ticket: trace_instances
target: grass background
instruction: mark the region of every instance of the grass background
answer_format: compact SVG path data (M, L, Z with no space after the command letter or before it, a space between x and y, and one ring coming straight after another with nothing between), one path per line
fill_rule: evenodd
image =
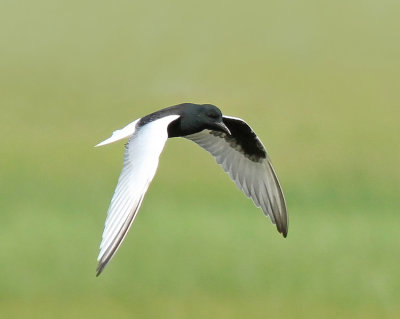
M151 1L145 2L119 1L5 1L0 4L0 139L0 318L9 318L237 318L398 318L400 314L399 227L400 188L399 109L400 42L399 1L247 1L239 4L228 1ZM154 110L186 101L217 104L225 114L241 117L250 123L267 147L285 192L290 214L289 236L284 240L264 216L236 188L208 154L189 141L177 139L169 140L161 157L160 167L127 240L100 278L95 278L96 258L106 212L121 167L123 143L99 149L92 148L114 130Z

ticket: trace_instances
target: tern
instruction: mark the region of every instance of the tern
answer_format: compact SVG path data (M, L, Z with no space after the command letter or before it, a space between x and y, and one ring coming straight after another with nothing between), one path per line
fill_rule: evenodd
M138 119L121 129L114 132L111 137L96 145L96 147L112 143L125 138L129 138L125 151L122 170L108 210L98 258L97 277L119 248L132 224L142 203L145 194L157 170L160 155L168 138L181 137L191 140L210 153L245 195L253 200L254 204L262 210L276 226L279 233L286 237L288 230L288 214L284 196L278 179L265 148L258 137L246 122L239 118L223 115L218 107L210 104L202 104L184 103L162 109Z

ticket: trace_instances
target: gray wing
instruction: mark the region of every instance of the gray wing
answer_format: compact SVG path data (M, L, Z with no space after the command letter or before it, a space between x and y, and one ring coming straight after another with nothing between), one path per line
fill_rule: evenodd
M251 198L256 206L261 208L265 215L269 216L271 220L276 226L278 231L286 238L288 230L288 217L287 210L283 193L277 177L264 147L259 139L246 122L241 119L232 117L224 116L223 121L231 132L231 136L221 132L208 130L204 130L198 133L185 136L185 138L192 140L211 154L215 158L217 162L231 178L236 184L238 188L244 192L247 197Z

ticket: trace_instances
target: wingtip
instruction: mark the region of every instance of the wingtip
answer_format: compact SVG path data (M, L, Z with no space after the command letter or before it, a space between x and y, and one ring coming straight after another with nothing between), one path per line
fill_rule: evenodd
M285 215L286 217L284 221L284 223L281 228L280 232L281 232L284 238L286 238L288 234L288 225L289 227L288 222L287 215Z
M99 276L102 272L105 266L106 265L100 262L99 263L96 269L96 277L100 277Z
M287 237L288 231L288 222L286 212L284 215L285 218L278 218L282 216L283 215L277 215L279 216L273 215L275 216L274 223L278 232L285 238Z
M97 277L102 273L104 269L107 265L112 256L110 256L106 258L105 259L104 256L98 258L98 264L96 270L96 277Z
M276 224L279 233L281 233L284 238L286 238L288 234L288 225L287 223L283 224L279 223L279 225L277 222L277 226Z

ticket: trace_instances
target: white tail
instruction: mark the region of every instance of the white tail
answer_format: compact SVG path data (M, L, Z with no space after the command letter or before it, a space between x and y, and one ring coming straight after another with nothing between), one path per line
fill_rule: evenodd
M113 143L122 139L132 136L136 129L136 125L139 120L139 119L127 125L123 128L119 130L113 131L112 136L96 145L94 146L97 147Z

